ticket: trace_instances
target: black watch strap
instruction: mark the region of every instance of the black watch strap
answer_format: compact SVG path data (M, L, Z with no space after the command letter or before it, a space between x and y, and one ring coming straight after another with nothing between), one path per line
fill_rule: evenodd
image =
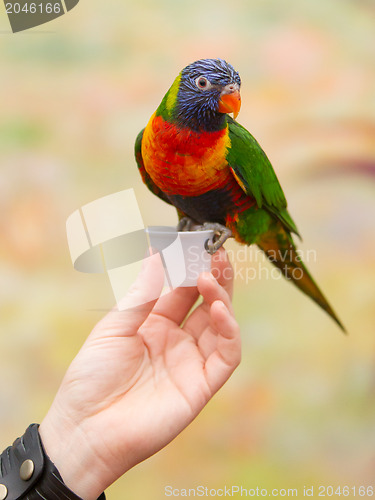
M38 424L32 424L28 428L23 436L18 439L0 455L0 500L83 500L65 485L56 467L44 451L38 430ZM104 492L97 500L105 500Z

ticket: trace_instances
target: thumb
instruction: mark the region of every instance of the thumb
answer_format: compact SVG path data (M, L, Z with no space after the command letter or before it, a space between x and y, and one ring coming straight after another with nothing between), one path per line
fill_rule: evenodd
M164 285L164 270L161 258L159 252L146 258L143 262L143 267L136 280L132 285L125 296L118 302L118 306L113 309L97 324L92 333L93 337L115 336L131 336L136 334L139 328L146 319L152 310L157 300L160 296Z

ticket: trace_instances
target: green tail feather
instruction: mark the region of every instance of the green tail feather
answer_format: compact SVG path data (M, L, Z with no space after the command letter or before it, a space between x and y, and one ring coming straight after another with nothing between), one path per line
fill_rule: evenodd
M276 221L272 225L272 229L263 234L256 242L259 247L267 256L270 261L282 272L285 277L289 279L303 292L318 304L321 308L325 310L338 325L345 334L346 330L327 300L322 293L302 261L296 250L294 243L290 234L286 231L281 223Z

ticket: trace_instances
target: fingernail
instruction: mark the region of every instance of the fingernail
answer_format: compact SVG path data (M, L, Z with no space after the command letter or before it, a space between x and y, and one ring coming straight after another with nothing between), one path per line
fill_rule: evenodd
M216 282L216 279L212 272L209 272L208 275L210 280L214 282Z
M219 307L224 311L227 312L228 310L226 306L223 301L219 300L217 302L219 303Z
M200 276L202 276L203 277L211 280L213 277L212 273L208 271L203 271L205 272L202 272Z

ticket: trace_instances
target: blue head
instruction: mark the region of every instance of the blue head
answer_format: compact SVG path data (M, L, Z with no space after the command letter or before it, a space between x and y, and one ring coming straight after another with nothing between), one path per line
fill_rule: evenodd
M178 90L172 113L173 118L179 125L190 128L196 131L215 131L223 128L226 123L226 113L233 112L236 118L240 108L240 91L241 80L239 75L230 64L221 59L201 59L187 66L180 72Z

